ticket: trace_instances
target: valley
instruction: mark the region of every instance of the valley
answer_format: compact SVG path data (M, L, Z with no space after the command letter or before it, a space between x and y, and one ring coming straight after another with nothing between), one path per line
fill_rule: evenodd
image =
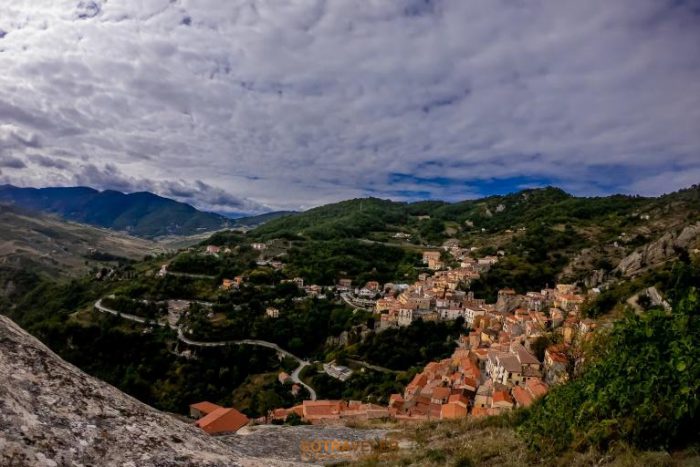
M313 424L388 429L404 447L398 454L436 465L453 456L448 449L439 455L411 430L412 424L434 424L484 435L495 427L527 446L516 448L534 464L531 451L547 447L551 419L542 413L559 409L564 420L577 417L561 398L587 374L584 355L593 361L608 353L588 354L620 326L642 326L627 315L659 319L657 308L669 313L688 302L699 279L700 191L696 187L659 198L574 198L554 189L528 190L511 195L459 203L407 204L369 199L349 201L275 219L251 230L228 230L164 244L5 208L4 251L6 291L0 310L73 364L157 409L186 416L191 405L204 401L238 410L255 426ZM19 241L59 246L43 254L56 257L57 276L33 249L16 248ZM574 437L546 452L549 460L567 456ZM371 452L366 459L390 463L396 453ZM584 435L576 441L602 453L604 446ZM35 231L36 239L18 234L28 226ZM39 240L48 227L61 233ZM643 445L630 440L628 449L643 449ZM680 417L686 423L693 410Z

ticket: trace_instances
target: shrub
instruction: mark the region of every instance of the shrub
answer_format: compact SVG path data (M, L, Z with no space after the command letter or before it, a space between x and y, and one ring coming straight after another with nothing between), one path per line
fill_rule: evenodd
M605 449L618 439L644 449L680 446L697 439L700 434L698 417L700 384L700 293L692 286L670 313L659 310L652 310L642 315L629 314L614 325L608 334L600 336L588 356L589 362L578 378L568 384L554 388L545 398L536 403L519 429L529 444L537 450L545 453L560 452L570 447L582 449L590 446Z

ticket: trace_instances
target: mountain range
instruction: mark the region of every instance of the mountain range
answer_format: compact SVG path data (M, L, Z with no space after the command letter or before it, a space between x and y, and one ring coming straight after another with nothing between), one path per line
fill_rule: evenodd
M229 228L245 228L259 224L274 217L288 214L284 212L232 219L219 214L201 211L190 205L148 192L124 193L112 190L101 191L87 187L22 188L10 185L1 185L0 190L0 203L12 204L26 210L55 214L66 220L122 231L138 237L152 238L170 235L189 235Z

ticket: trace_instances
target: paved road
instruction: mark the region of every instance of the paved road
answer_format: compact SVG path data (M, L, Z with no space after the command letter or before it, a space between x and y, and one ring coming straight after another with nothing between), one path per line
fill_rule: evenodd
M102 305L102 298L95 303L95 308L102 312L108 313L129 320L143 324L149 324L161 326L165 326L165 324L161 322L155 321L149 321L145 318L134 315L122 313L112 309L106 307Z
M189 345L199 347L218 347L232 345L252 345L264 347L272 349L283 355L292 358L298 362L298 366L291 375L292 381L306 388L310 395L311 400L317 400L317 395L314 389L301 380L300 372L311 363L302 359L280 347L276 344L268 341L251 339L207 342L190 339L185 336L180 327L169 326L177 331L178 339L183 342ZM106 307L102 305L102 298L96 302L94 306L98 311L108 313L129 320L147 325L147 319L134 315L121 313L115 310ZM149 322L148 324L154 324L160 326L165 326L168 324L161 322Z

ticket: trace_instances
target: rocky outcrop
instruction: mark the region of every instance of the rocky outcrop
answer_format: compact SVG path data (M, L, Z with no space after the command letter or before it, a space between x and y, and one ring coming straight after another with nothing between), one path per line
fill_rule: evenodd
M260 457L275 447L247 445L246 452L257 452L259 456L253 457L219 439L210 437L194 427L144 404L109 385L87 375L77 368L64 361L6 317L0 315L0 466L63 466L74 465L113 466L259 466L294 465L294 463L280 459Z
M372 332L365 324L355 326L348 331L344 331L338 336L329 336L326 340L326 345L333 347L334 346L340 346L344 347L350 345L360 342L364 342L366 339Z
M633 276L638 274L649 268L658 266L671 259L676 257L678 249L685 250L689 249L692 245L700 239L700 222L686 227L679 232L668 232L658 239L635 251L620 261L620 262L614 270L624 276Z

